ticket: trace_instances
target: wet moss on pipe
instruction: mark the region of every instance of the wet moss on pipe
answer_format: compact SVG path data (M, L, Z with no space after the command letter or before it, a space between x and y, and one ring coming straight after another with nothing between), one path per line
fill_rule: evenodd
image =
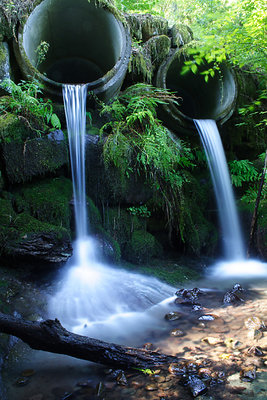
M160 114L161 119L165 122L167 126L175 131L182 131L188 133L195 129L193 119L214 119L217 123L222 124L230 118L234 110L237 93L236 81L233 73L226 63L220 63L220 71L215 70L215 75L206 82L203 76L199 73L212 67L212 64L202 64L199 68L199 72L194 75L191 71L183 75L181 73L184 62L190 56L186 56L183 50L179 50L172 53L167 59L159 68L156 79L156 86L169 89L177 94L181 99L178 106L170 103L162 107Z
M31 13L19 27L18 43L14 43L16 57L24 77L35 77L43 83L47 92L53 95L61 96L62 84L66 83L73 84L88 83L88 91L92 91L102 100L107 101L117 93L124 79L131 53L131 38L123 17L116 10L103 0L96 2L85 0L39 0ZM49 49L43 61L39 64L38 49L42 41L48 43Z

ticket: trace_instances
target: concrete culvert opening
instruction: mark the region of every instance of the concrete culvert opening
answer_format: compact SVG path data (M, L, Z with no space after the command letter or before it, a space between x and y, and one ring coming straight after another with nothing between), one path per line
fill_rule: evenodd
M213 119L222 124L232 115L234 109L236 96L236 84L235 79L231 70L226 63L220 64L220 69L215 71L214 77L210 77L207 83L201 73L202 72L214 66L208 63L198 66L198 72L195 74L191 71L183 75L181 73L185 58L182 52L178 51L173 55L160 67L157 77L157 86L169 89L177 94L177 96L183 98L179 102L179 107L171 104L164 107L168 117L172 119L172 123L187 129L194 129L193 119Z
M19 39L19 49L22 60L21 64L24 74L33 75L34 69L38 79L42 80L53 91L60 93L62 84L88 83L88 89L100 92L102 87L119 72L118 78L125 73L130 55L131 49L129 33L122 23L112 12L93 2L86 0L44 0L37 5L20 30ZM38 63L39 58L38 49L41 42L47 42L49 46L44 61Z

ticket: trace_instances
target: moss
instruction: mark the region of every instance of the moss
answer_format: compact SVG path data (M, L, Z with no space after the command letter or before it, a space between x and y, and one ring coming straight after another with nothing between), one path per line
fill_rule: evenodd
M111 237L119 243L123 258L125 255L125 251L127 244L131 239L132 235L136 230L141 231L145 231L145 219L130 215L131 214L127 211L119 207L117 208L107 208L104 217L104 227Z
M18 214L14 223L14 227L18 233L18 239L25 238L25 234L29 240L31 234L36 233L54 233L57 239L61 240L65 238L69 238L69 231L65 228L61 226L57 226L53 224L47 222L43 222L37 219L26 213Z
M7 113L0 116L0 143L9 143L13 141L18 142L24 142L27 138L32 137L33 133L22 121L19 117L11 113Z
M87 197L87 208L89 217L90 229L94 232L98 232L102 226L102 219L100 213L98 209L94 203L91 198Z
M19 213L22 211L29 213L40 221L44 222L68 229L70 229L70 218L71 218L69 205L72 195L72 183L69 179L62 177L58 178L48 179L36 184L29 184L20 189L15 195L15 205Z
M168 24L167 20L159 16L152 15L148 14L127 14L126 18L129 25L132 37L139 41L145 42L153 36L160 35L167 35L168 29Z
M130 264L124 264L124 268L128 269L132 271L135 270L139 273L148 275L153 276L171 285L175 286L191 281L195 281L200 278L200 274L194 266L185 266L184 263L177 261L156 259L148 264L141 265L137 266Z
M181 47L187 44L193 40L193 33L191 29L186 25L181 23L175 23L171 29L172 41L172 47Z
M150 39L145 43L144 48L146 53L150 55L151 62L153 66L153 68L158 68L160 64L164 61L169 53L171 44L171 42L170 38L165 35L161 35L159 36L155 36Z
M133 232L131 239L127 244L125 252L126 259L131 262L138 264L149 262L153 257L158 256L161 251L160 246L153 235L143 230Z
M138 46L134 47L133 48L128 67L128 74L130 74L132 82L138 82L138 81L142 82L151 83L152 77L152 66L150 58L143 52L142 48Z
M42 175L47 173L54 172L64 165L66 165L68 161L68 152L66 142L65 140L58 140L51 137L37 138L18 143L13 142L4 144L3 147L3 155L7 177L10 183L17 183L30 181L33 177ZM21 136L18 130L17 135Z

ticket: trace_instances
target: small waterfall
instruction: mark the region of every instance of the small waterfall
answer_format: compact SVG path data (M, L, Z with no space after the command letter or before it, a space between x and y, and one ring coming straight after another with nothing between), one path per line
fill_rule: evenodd
M239 223L230 177L224 151L218 129L214 120L194 120L196 126L198 131L206 154L215 192L218 207L223 239L226 261L219 262L211 269L211 277L217 279L238 277L238 279L243 278L267 277L267 264L254 260L246 260L242 236Z
M77 238L74 244L74 254L67 264L57 292L51 299L48 307L50 316L58 318L67 329L78 333L108 340L112 339L124 343L138 341L138 336L142 337L145 331L157 328L159 318L163 320L158 329L164 329L164 315L170 310L169 299L176 290L172 287L163 283L155 278L129 272L119 268L106 265L100 262L97 253L97 245L94 239L88 235L86 205L85 176L85 144L86 122L86 85L64 85L63 93L68 132L72 171Z
M217 202L222 232L225 256L228 260L236 260L245 258L245 254L241 232L231 182L223 147L218 129L215 120L194 120L196 126L200 136L206 155L212 179Z
M85 178L85 144L86 122L86 107L87 85L63 85L63 96L67 126L71 164L73 186L76 229L77 239L81 239L87 237L87 220L86 201Z

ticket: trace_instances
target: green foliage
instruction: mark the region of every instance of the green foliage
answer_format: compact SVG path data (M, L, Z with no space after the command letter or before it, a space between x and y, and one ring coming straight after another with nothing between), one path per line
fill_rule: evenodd
M48 52L50 45L45 41L41 41L39 45L37 47L35 51L37 53L37 57L36 68L46 59L46 56Z
M231 175L231 179L234 186L239 187L241 187L244 182L254 182L258 180L259 178L259 174L257 170L254 166L253 163L248 160L234 160L230 162L229 161L229 166Z
M10 96L4 96L0 98L0 115L4 115L8 112L10 112L25 120L28 126L33 130L39 134L50 129L50 130L59 129L61 128L60 120L54 112L53 114L53 106L51 100L45 100L40 96L42 92L40 84L35 80L31 82L22 81L18 84L16 84L11 80L4 80L0 85L0 87L5 88L10 94Z
M151 216L151 212L147 207L146 205L142 205L138 207L136 207L132 206L127 209L130 213L132 215L133 215L145 218L149 218Z
M183 193L183 186L190 181L190 169L194 168L193 155L189 147L183 142L172 137L170 133L157 118L156 109L159 104L163 104L167 101L173 101L177 103L177 98L167 91L143 84L138 84L130 87L109 105L104 105L101 114L108 114L112 118L102 129L102 134L109 133L105 140L103 154L105 164L107 168L111 165L115 166L121 173L122 179L126 179L132 174L144 176L147 184L153 190L154 197L150 207L154 208L159 207L163 209L166 216L167 223L170 228L178 225L181 233L189 220L184 215L190 212L187 208ZM132 211L137 212L133 207Z

